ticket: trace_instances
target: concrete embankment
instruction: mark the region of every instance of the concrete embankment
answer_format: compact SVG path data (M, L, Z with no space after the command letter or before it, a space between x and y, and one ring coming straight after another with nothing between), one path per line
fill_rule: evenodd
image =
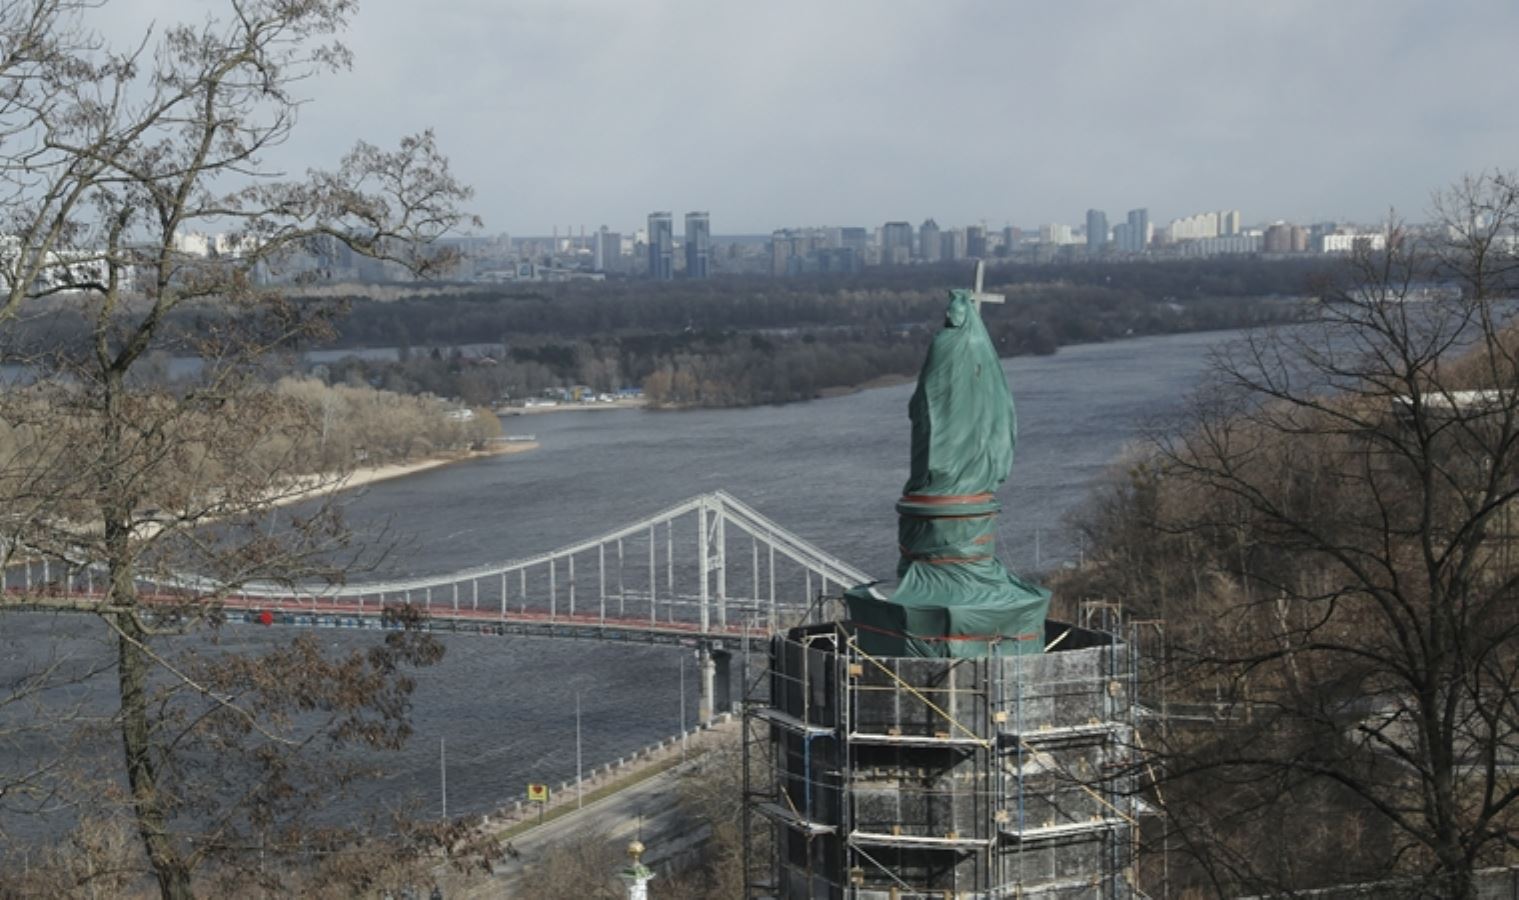
M491 898L524 896L536 866L550 851L570 840L595 835L618 852L637 836L649 847L644 861L657 869L664 862L694 851L705 837L702 827L680 812L678 801L680 780L699 767L710 752L737 741L741 722L725 713L709 725L700 726L592 770L578 786L573 779L550 785L550 803L542 805L528 801L525 794L485 820L481 827L507 848L507 854L489 875L465 875L441 866L435 873L449 898Z

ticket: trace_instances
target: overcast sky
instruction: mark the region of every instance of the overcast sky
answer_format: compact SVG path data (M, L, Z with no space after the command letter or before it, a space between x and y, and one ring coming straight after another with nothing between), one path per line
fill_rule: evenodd
M299 165L330 163L357 137L388 145L402 134L432 126L462 177L475 186L486 233L547 234L552 225L631 231L653 210L689 211L710 210L714 233L757 233L788 225L939 221L939 225L1080 223L1088 206L1102 208L1114 222L1130 207L1147 206L1156 222L1202 210L1239 207L1246 222L1375 219L1392 206L1417 219L1433 190L1470 171L1519 165L1519 116L1514 113L1513 60L1519 37L1519 3L1340 0L1165 3L890 0L363 0L346 41L356 55L353 71L310 84L299 138L283 151ZM169 0L125 0L167 19L188 9Z

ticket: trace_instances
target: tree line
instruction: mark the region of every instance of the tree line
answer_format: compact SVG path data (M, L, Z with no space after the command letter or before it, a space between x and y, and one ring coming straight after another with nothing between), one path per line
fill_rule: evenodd
M404 393L429 393L473 405L499 404L579 384L603 393L633 386L660 404L739 406L810 399L825 391L852 387L885 376L908 374L944 311L946 289L966 280L960 266L928 266L876 271L860 278L742 279L663 283L640 281L483 289L380 302L361 298L289 300L287 312L311 324L285 346L285 350L388 346L400 359L352 358L323 366L317 374L334 382L364 384ZM1324 273L1321 261L1208 260L1100 265L1003 266L991 270L991 289L1008 294L1008 302L982 311L1001 355L1050 354L1063 345L1151 334L1238 328L1291 319ZM238 330L244 311L213 298L180 304L167 313L150 368L172 353L192 354L201 334ZM90 322L71 304L52 304L0 336L13 353L87 344ZM288 353L260 362L271 378L303 369L298 355Z
M876 304L845 302L833 315L859 321L757 328L684 328L668 331L598 334L582 338L518 337L462 349L403 350L397 360L352 357L324 366L326 378L401 392L428 392L474 405L497 404L539 395L547 389L583 384L600 393L640 387L651 404L673 406L742 406L812 399L828 390L852 388L879 378L914 374L944 310L944 292L927 291ZM1186 331L1238 328L1293 319L1302 309L1299 299L1254 297L1196 299L1186 302L1150 301L1133 292L1108 287L1044 284L1008 288L1008 303L982 307L988 330L1002 356L1053 353L1062 345Z
M1144 777L1161 815L1146 832L1146 883L1167 879L1170 895L1280 895L1359 882L1378 897L1478 897L1481 869L1519 862L1519 531L1519 330L1511 298L1519 288L1519 181L1505 173L1468 178L1439 196L1436 213L1447 237L1439 243L1413 241L1394 222L1387 251L1357 253L1303 327L1255 332L1217 357L1212 376L1173 422L1160 424L1095 494L1079 521L1088 564L1058 580L1057 596L1122 602L1136 617L1160 623L1145 684L1149 705L1176 714L1144 730ZM1418 289L1435 278L1450 289L1434 295Z
M378 302L356 294L346 299L348 309L330 343L334 346L441 346L508 341L524 337L583 338L615 334L846 326L883 327L934 320L942 312L945 290L970 285L971 264L876 268L856 275L814 276L781 279L737 276L700 281L659 282L636 280L460 288L457 293L431 292L425 297ZM1178 304L1245 298L1303 295L1331 264L1322 260L1275 260L1219 258L1152 263L993 265L987 271L988 290L1014 291L1026 297L1054 291L1073 301L1090 296Z

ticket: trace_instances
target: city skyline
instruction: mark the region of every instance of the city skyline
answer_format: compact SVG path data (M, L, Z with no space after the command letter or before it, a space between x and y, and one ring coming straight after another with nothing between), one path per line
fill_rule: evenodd
M1277 259L1383 249L1389 237L1382 228L1341 221L1296 223L1279 220L1246 227L1240 209L1203 210L1162 223L1152 220L1148 207L1128 210L1110 226L1105 209L1087 209L1084 226L1049 222L1029 231L1012 225L994 231L980 225L942 227L931 217L916 227L906 220L887 221L874 228L851 226L804 226L776 229L766 236L712 234L708 211L686 212L684 231L677 240L671 211L649 212L646 228L625 236L604 226L589 235L570 226L561 239L556 226L551 236L505 235L468 241L466 281L603 280L610 276L670 281L765 273L773 277L855 274L874 267L894 268L989 259L1009 264L1050 263L1111 263L1143 257L1156 262L1232 256ZM1412 226L1411 234L1428 236L1429 225Z
M1027 225L1078 220L1083 210L1150 207L1161 219L1216 207L1217 198L1289 221L1374 220L1392 206L1417 220L1434 192L1466 173L1519 164L1519 122L1495 112L1505 107L1508 48L1519 29L1519 6L1477 1L1455 13L1434 4L1163 4L1136 6L970 2L899 6L888 16L864 2L697 5L683 0L622 4L599 0L521 0L508 6L465 0L437 9L391 0L365 0L344 40L354 53L354 70L306 82L301 130L269 162L291 173L332 166L359 134L384 147L420 123L433 126L460 179L474 186L484 232L530 233L557 221L627 229L652 209L710 209L720 214L722 233L761 234L799 222L877 223L894 220ZM107 10L118 26L108 34L123 45L150 23L184 15L166 0L135 0Z
M918 217L895 215L886 220L871 222L852 222L838 219L809 223L791 221L760 231L706 228L702 233L708 239L763 239L778 231L802 229L862 227L875 234L888 225L907 224L913 229L915 242L923 224L944 232L954 229L984 229L992 233L1009 227L1029 231L1060 224L1077 233L1090 233L1094 221L1108 228L1111 243L1110 209L1124 216L1125 211L1113 206L1097 206L1081 211L1073 209L1066 217L1047 220L1015 219L1010 217L957 221L934 215ZM1226 214L1232 217L1232 230L1221 227L1221 233L1235 233L1243 229L1263 230L1277 224L1310 224L1329 223L1375 229L1386 225L1386 216L1365 220L1329 214L1312 220L1268 214L1245 218L1239 209L1178 209L1164 214L1153 213L1148 205L1138 208L1149 213L1148 223L1153 231L1162 229L1166 223L1214 215L1221 223ZM525 240L582 240L589 246L600 229L612 229L613 234L647 233L647 221L654 212L646 211L633 217L636 221L624 223L619 220L598 220L598 225L558 223L518 232L503 230L493 233ZM1425 217L1400 214L1398 223L1418 227L1428 226ZM705 211L684 214L688 228L693 216L704 217L699 221L708 221L711 215ZM675 244L683 246L688 231L672 230ZM915 243L913 256L922 254L921 246ZM616 225L622 225L627 231L617 232ZM920 217L920 225L912 224ZM942 218L946 224L937 223Z

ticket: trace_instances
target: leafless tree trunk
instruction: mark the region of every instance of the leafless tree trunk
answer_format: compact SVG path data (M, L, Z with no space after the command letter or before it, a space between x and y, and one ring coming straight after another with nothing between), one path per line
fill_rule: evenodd
M66 311L88 325L87 341L34 352L0 329L0 345L40 375L38 384L0 393L0 420L15 433L17 450L0 470L7 555L50 558L65 572L98 565L105 593L92 605L45 587L0 598L0 606L94 611L114 635L119 731L132 818L164 898L192 897L194 873L212 858L224 872L242 866L251 834L267 836L320 781L295 760L319 736L337 745L393 747L405 738L409 667L435 662L441 649L413 631L388 636L384 645L334 661L302 639L262 657L205 658L183 652L174 641L218 620L221 600L247 582L343 576L323 554L345 540L336 520L321 513L274 537L260 525L271 501L290 490L290 465L252 466L249 450L313 427L309 417L258 380L252 363L262 353L323 328L324 317L259 285L260 274L315 240L342 241L359 252L426 271L447 261L428 247L435 236L470 220L457 209L468 196L426 133L406 139L392 152L361 143L333 170L290 183L263 168L262 155L292 132L303 79L349 64L349 54L335 39L355 9L349 0L233 0L200 23L169 25L118 51L90 29L96 4L59 0L0 0L0 233L0 326L37 311ZM163 351L200 358L203 368L193 385L157 385L137 376ZM194 763L197 753L247 764L241 783ZM211 587L158 589L184 571L205 574ZM189 312L210 323L192 332L172 323ZM221 233L199 249L197 230Z

